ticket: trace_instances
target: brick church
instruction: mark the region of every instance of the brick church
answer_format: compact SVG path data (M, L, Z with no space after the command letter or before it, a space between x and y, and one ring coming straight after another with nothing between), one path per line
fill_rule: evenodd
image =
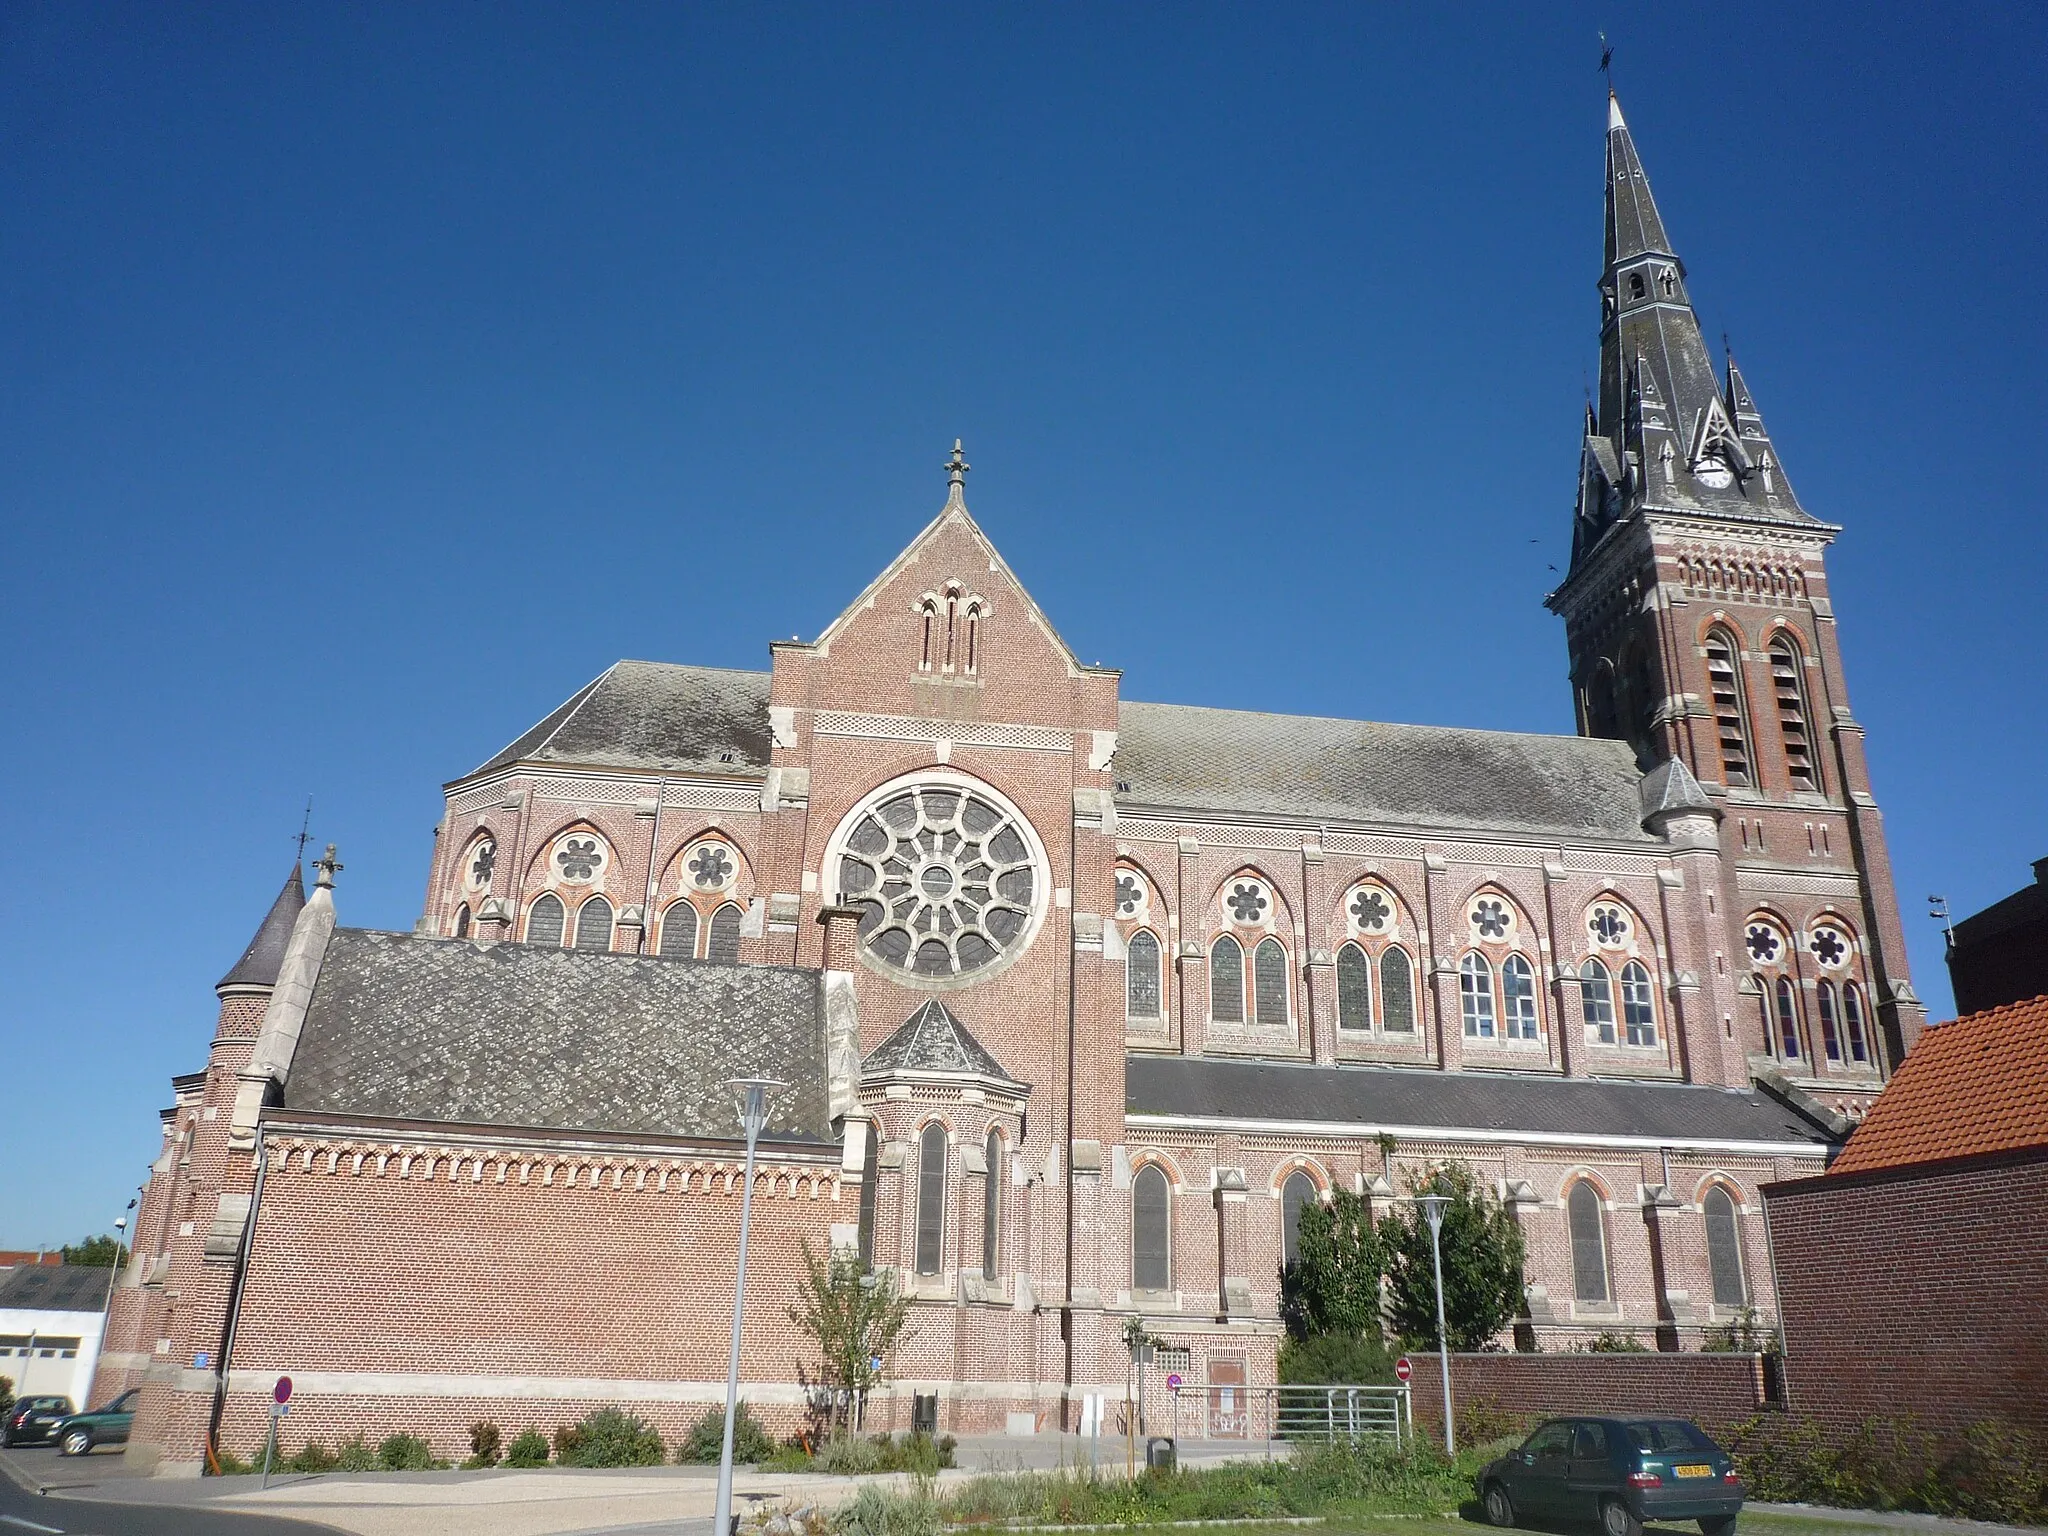
M1126 1321L1139 1318L1189 1382L1269 1384L1276 1376L1278 1274L1302 1203L1348 1188L1388 1210L1433 1164L1461 1160L1505 1200L1528 1236L1524 1341L1559 1349L1605 1330L1688 1350L1748 1309L1776 1310L1758 1186L1816 1173L1920 1032L1881 827L1846 689L1823 557L1838 528L1804 509L1742 373L1714 367L1628 128L1610 103L1598 406L1585 421L1570 570L1547 604L1564 622L1579 734L1528 735L1135 702L1115 668L1080 663L970 513L957 447L940 512L816 640L772 643L762 672L621 660L447 790L419 921L409 934L340 927L332 849L306 896L296 869L220 993L209 1057L173 1084L96 1395L142 1384L136 1446L168 1468L196 1466L207 1434L246 1451L280 1372L296 1380L291 1441L413 1429L458 1455L473 1420L546 1428L618 1402L676 1434L722 1394L742 1151L729 1077L783 1079L757 1178L743 1393L771 1424L797 1421L810 1365L786 1317L801 1245L859 1252L896 1276L915 1307L873 1424L907 1424L912 1394L936 1394L943 1428L1024 1433L1073 1426L1080 1393L1123 1393Z

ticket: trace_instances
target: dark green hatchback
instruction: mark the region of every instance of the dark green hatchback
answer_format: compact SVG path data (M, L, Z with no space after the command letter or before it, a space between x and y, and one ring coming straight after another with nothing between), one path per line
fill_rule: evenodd
M130 1389L102 1407L61 1419L52 1429L61 1456L76 1456L88 1453L97 1445L126 1444L140 1395L139 1389Z
M1522 1521L1557 1522L1580 1520L1598 1522L1605 1536L1641 1536L1644 1522L1698 1521L1704 1536L1732 1536L1743 1501L1743 1487L1728 1455L1696 1424L1672 1419L1612 1418L1553 1419L1539 1426L1520 1447L1482 1469L1475 1487L1490 1522L1509 1527Z

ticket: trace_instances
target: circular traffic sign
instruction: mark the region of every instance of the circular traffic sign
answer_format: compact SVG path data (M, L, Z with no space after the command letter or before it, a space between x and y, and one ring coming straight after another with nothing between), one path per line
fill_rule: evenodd
M1405 1384L1411 1380L1413 1369L1412 1365L1408 1357L1404 1356L1398 1359L1395 1364L1395 1373L1398 1381Z
M286 1404L292 1395L293 1387L290 1376L280 1376L275 1385L273 1394L275 1401L279 1404Z
M1170 1390L1177 1390L1183 1385L1183 1379L1180 1373L1174 1372L1167 1377L1167 1385Z

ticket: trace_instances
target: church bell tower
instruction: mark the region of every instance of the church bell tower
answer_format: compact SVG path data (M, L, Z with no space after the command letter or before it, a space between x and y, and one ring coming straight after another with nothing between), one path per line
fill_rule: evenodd
M1629 741L1645 769L1677 756L1722 810L1721 841L1736 889L1722 893L1732 965L1746 960L1744 914L1775 896L1827 894L1832 870L1853 871L1855 918L1864 937L1889 1070L1911 1045L1925 1015L1911 988L1880 818L1868 784L1861 729L1850 712L1824 555L1840 528L1807 512L1794 491L1753 394L1731 354L1717 371L1690 301L1687 270L1669 237L1618 101L1609 93L1598 405L1586 411L1569 574L1545 604L1565 620L1579 734ZM1803 1036L1782 1033L1757 980L1759 1027L1766 1045L1788 1053ZM1800 918L1784 918L1787 941L1801 943ZM1826 1047L1807 1042L1806 1065Z

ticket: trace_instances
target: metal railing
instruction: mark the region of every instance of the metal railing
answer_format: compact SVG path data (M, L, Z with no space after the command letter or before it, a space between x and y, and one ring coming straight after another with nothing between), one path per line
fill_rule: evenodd
M1415 1433L1408 1386L1294 1386L1260 1387L1213 1383L1184 1383L1170 1390L1170 1433L1177 1438L1303 1441L1387 1439L1397 1447L1407 1443Z

